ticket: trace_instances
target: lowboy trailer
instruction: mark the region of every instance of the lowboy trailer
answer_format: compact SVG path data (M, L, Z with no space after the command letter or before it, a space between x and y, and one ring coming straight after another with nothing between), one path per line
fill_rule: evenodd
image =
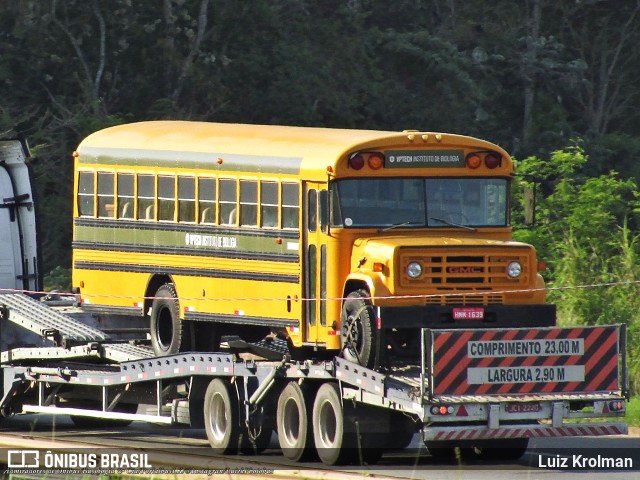
M183 424L205 429L211 447L219 454L254 453L265 449L275 431L284 456L297 462L317 458L330 465L356 461L374 463L386 449L406 447L418 431L432 455L449 454L457 447L473 447L473 451L485 458L513 459L523 455L530 437L620 435L628 432L624 422L597 422L588 420L624 416L628 390L624 325L564 328L462 329L421 329L421 353L419 361L388 364L375 371L338 357L325 361L293 361L277 343L258 346L272 351L271 358L283 353L279 361L248 358L232 348L221 352L191 352L155 358L151 348L138 342L114 340L110 335L20 294L0 294L0 335L9 322L44 337L48 345L12 348L2 353L3 391L0 410L4 416L37 413L69 415L77 425L90 428L144 421L159 424Z

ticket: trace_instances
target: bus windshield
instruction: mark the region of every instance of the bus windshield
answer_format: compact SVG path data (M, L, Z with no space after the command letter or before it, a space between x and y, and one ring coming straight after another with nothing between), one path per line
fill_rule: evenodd
M501 178L360 178L335 181L331 186L331 226L348 228L361 227L387 228L392 227L495 227L506 226L508 221L508 180Z

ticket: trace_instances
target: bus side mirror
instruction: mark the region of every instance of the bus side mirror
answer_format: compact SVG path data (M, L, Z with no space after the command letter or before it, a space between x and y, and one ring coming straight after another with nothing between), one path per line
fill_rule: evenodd
M531 226L535 225L535 186L525 186L523 191L524 213L524 224L527 226Z

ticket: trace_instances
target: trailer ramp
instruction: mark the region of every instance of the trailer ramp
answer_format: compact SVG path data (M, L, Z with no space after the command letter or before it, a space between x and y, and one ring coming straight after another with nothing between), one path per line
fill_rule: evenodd
M0 320L9 321L43 337L52 340L56 346L65 348L90 342L105 342L110 340L109 335L96 328L87 325L21 293L7 293L0 291Z

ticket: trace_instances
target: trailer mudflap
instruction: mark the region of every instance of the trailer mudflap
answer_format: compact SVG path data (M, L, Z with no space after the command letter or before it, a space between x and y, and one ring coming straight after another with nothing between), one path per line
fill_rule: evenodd
M626 358L624 354L625 330L624 325L590 327L459 330L425 330L423 337L426 343L425 356L426 372L428 379L425 392L431 401L439 397L480 396L580 395L598 393L626 393Z

